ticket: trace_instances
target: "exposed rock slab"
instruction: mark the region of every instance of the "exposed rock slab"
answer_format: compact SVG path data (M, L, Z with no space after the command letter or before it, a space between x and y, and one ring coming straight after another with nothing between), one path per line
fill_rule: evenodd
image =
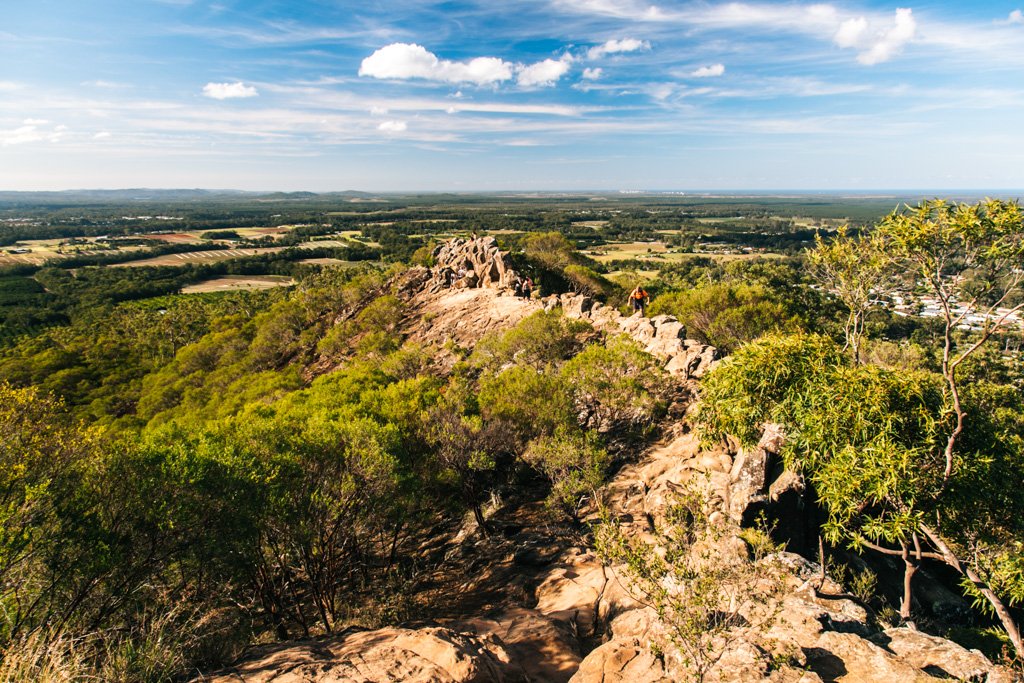
M969 650L948 640L906 628L890 628L871 639L915 667L938 677L969 681L985 681L989 683L1010 683L1012 677L1006 672L992 664L983 654L976 650Z
M346 637L302 642L275 649L269 654L238 665L233 671L207 679L213 683L244 681L248 683L390 683L396 681L415 683L495 683L522 679L522 675L509 676L518 667L498 639L467 634L441 627L427 627L418 629L388 628L352 634Z
M513 661L517 663L528 680L561 683L569 680L577 670L582 659L579 653L577 640L564 624L559 623L535 610L523 608L513 608L488 618L476 618L459 623L457 628L483 636L490 636L502 643Z

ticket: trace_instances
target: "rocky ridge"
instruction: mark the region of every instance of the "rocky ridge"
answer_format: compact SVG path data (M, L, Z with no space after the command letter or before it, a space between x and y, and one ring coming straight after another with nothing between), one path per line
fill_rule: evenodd
M505 569L516 573L517 600L486 611L427 623L350 633L270 647L253 655L230 671L205 679L217 682L298 683L413 681L479 682L496 681L664 683L691 678L684 666L670 655L658 657L650 646L662 633L655 610L638 600L620 567L607 567L583 544L557 544L539 528L485 544L466 533L453 540L452 554L488 547ZM1013 677L978 653L946 640L903 628L882 630L872 625L863 607L843 595L840 586L820 578L820 568L797 554L782 552L771 557L785 586L778 600L780 617L766 633L734 639L704 680L794 682L841 681L856 682L962 680L1010 683ZM683 326L670 316L630 317L581 295L552 296L540 301L502 295L515 272L490 238L444 244L435 254L438 266L411 277L406 298L419 308L411 335L422 340L470 344L487 330L512 325L535 311L561 308L566 316L588 320L599 332L628 334L664 362L674 381L687 382L702 375L715 363L717 351L685 337ZM656 542L655 530L663 523L674 492L691 482L704 488L713 521L736 527L754 511L801 489L799 477L771 468L782 434L770 427L758 447L746 451L727 444L705 451L683 424L677 424L665 438L620 470L604 488L603 496L624 534ZM718 549L723 559L746 553L743 544L732 536ZM451 279L462 268L467 275Z

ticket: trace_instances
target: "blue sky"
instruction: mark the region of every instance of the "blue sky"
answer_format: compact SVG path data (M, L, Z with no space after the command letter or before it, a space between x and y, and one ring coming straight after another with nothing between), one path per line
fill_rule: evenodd
M1024 2L685 2L674 0L373 1L177 0L9 0L0 4L0 190L138 187L196 187L270 190L467 191L518 190L1024 189Z

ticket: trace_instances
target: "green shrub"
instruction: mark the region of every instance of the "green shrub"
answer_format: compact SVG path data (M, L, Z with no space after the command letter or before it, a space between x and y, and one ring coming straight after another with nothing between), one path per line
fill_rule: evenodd
M609 457L595 434L591 432L585 433L575 428L559 427L552 435L539 437L530 442L524 455L524 460L544 475L551 484L551 491L546 502L549 508L559 509L577 523L580 508L604 482L605 473L609 463Z
M565 318L560 309L549 312L537 312L525 318L508 331L486 335L476 346L468 362L475 367L494 370L510 363L529 366L539 369L560 364L574 355L582 347L578 337L593 330L588 322Z
M771 422L785 422L790 397L803 390L806 381L843 361L840 350L830 338L814 335L769 335L744 347L721 363L702 383L700 408L698 418L704 440L709 443L729 435L738 437L744 446L752 447L760 440L764 424Z
M667 386L666 375L657 360L645 351L633 340L625 336L608 339L606 344L592 344L566 364L561 373L564 380L572 389L576 405L586 413L587 421L591 426L604 430L618 426L633 432L646 432L665 411L664 391Z
M663 314L672 314L684 324L689 336L714 346L726 354L733 352L741 345L771 331L793 326L783 304L773 300L768 290L761 285L720 283L709 283L689 290L662 295L653 300L649 310L652 315Z
M555 433L558 428L573 423L573 412L569 388L561 376L552 372L539 371L531 367L516 365L496 375L484 377L481 381L478 397L480 412L486 419L503 421L513 426L524 443L535 436Z

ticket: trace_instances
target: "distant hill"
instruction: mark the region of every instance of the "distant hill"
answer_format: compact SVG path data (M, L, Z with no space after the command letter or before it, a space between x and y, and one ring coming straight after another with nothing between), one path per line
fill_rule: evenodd
M302 191L290 192L264 192L218 189L172 189L129 188L108 190L85 189L58 191L0 191L0 205L15 206L66 206L107 204L207 202L247 200L262 201L301 201L318 200L329 201L367 199L377 196L371 193L352 191L318 193Z

